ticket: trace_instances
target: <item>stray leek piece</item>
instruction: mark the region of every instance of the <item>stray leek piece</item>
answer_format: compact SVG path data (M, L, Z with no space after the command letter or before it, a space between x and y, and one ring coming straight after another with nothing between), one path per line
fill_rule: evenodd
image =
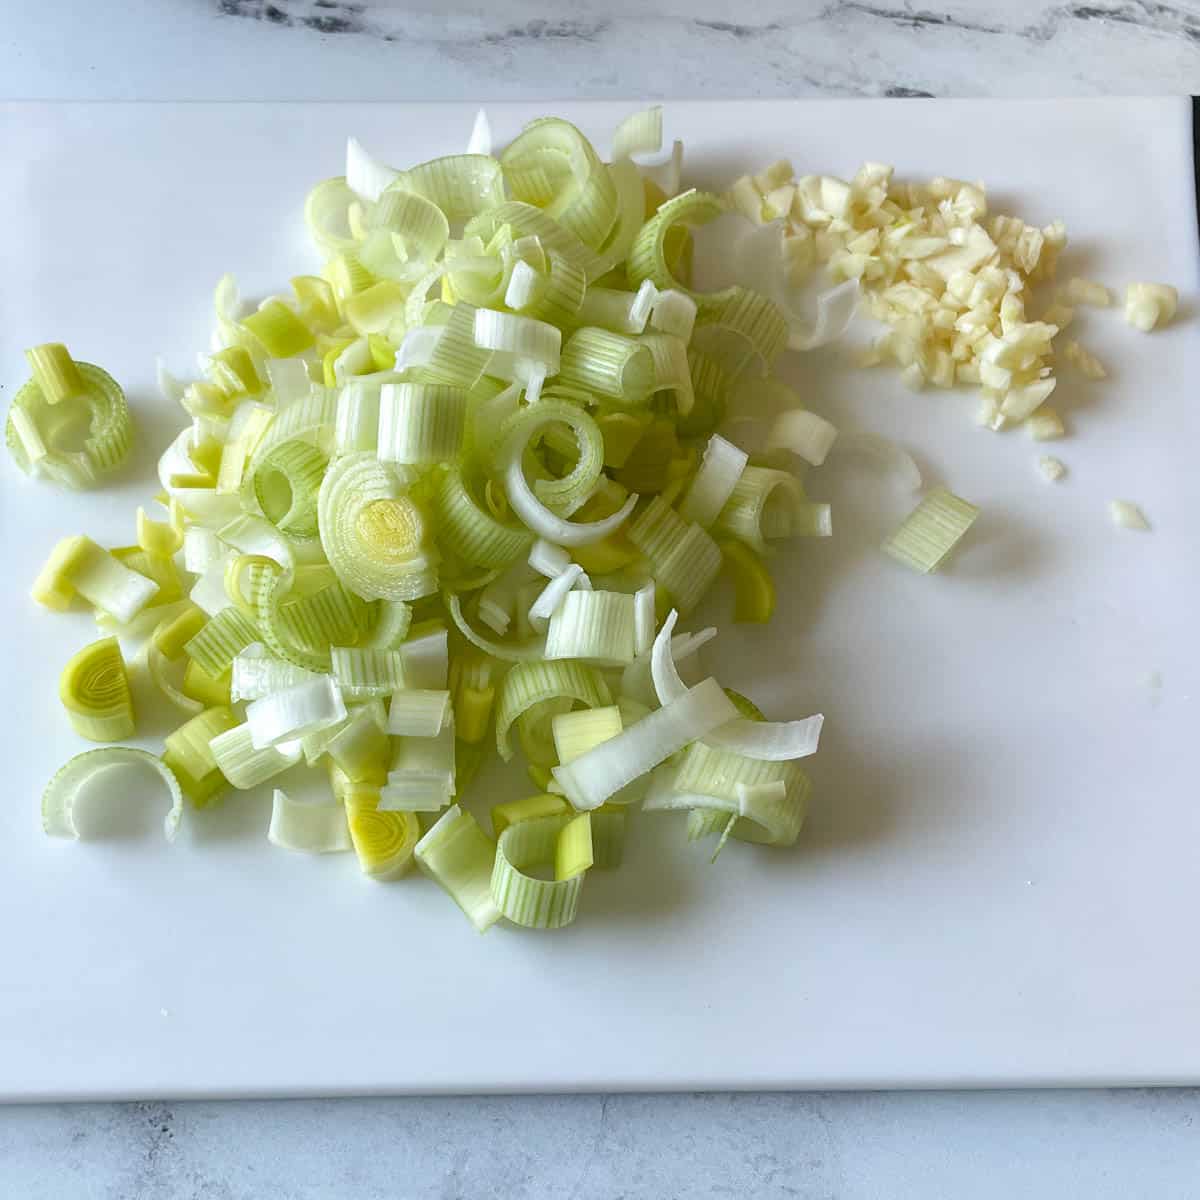
M363 793L350 793L345 797L347 820L351 840L363 874L378 880L393 879L404 873L411 867L415 848L421 836L420 823L415 813L402 811L378 811L378 793L376 789L372 803Z
M216 706L204 710L165 738L162 761L173 771L186 797L196 809L208 808L229 785L216 760L211 747L212 739L236 726L238 722L232 710L225 706Z
M79 839L81 834L75 805L83 794L103 791L106 803L128 804L129 794L126 782L111 771L115 767L137 766L149 767L165 785L172 804L163 824L167 841L174 841L182 815L183 795L174 774L162 760L142 750L125 747L105 747L80 754L68 761L53 777L43 793L42 804L43 828L48 835ZM96 781L103 776L103 787Z
M272 811L267 836L269 841L282 848L309 853L324 853L348 851L352 846L345 807L340 803L318 805L294 801L282 790L274 789Z
M59 687L60 697L76 733L94 742L115 742L132 736L134 732L134 713L127 674L119 643L114 636L93 643L77 653L68 663L61 674Z
M591 862L590 826L576 825L580 817L548 816L517 822L506 827L498 837L491 881L491 896L500 913L514 924L537 929L561 928L575 920L584 875ZM570 828L586 831L573 837L562 856L564 867L575 867L576 873L567 878L544 880L525 873L530 868L556 864L561 836ZM585 822L589 815L585 813L581 817Z
M123 392L109 374L93 364L74 361L64 347L52 343L27 351L34 377L16 393L10 406L6 430L7 444L16 464L25 473L43 476L73 488L88 488L103 475L114 471L125 461L132 443L133 428ZM80 449L69 449L81 433L84 437Z
M566 800L561 796L548 793L543 793L515 801L510 801L494 806L491 811L491 817L494 837L499 838L506 828L521 821L559 815L569 815L571 810Z
M917 508L883 544L883 551L919 573L931 573L942 564L978 516L978 508L943 488L936 488L925 497Z
M492 873L497 849L471 814L452 804L416 845L414 853L418 867L442 887L458 905L479 933L486 932L502 915L492 897Z

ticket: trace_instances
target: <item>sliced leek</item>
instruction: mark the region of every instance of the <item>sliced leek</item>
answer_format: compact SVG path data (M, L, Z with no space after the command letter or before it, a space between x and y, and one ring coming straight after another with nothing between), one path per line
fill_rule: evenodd
M114 742L132 736L134 732L134 711L126 669L117 638L109 637L93 643L77 653L64 668L59 681L60 698L76 733L94 742Z
M496 851L494 845L471 814L452 804L416 845L414 854L418 867L446 891L480 933L486 932L502 915L492 896L492 874Z

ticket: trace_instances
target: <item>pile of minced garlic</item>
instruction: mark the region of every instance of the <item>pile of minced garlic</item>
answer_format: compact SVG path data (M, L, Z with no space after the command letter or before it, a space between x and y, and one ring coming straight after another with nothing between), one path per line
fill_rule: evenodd
M861 285L864 311L889 327L861 356L861 365L895 364L909 388L977 385L981 394L978 422L996 431L1023 423L1037 441L1063 436L1061 415L1046 402L1056 388L1054 339L1073 322L1075 306L1110 307L1113 297L1103 283L1074 277L1056 291L1036 319L1026 312L1031 299L1027 286L1054 279L1058 256L1068 239L1062 220L1037 229L1014 216L988 213L984 184L939 177L924 184L894 182L892 166L866 162L849 182L829 176L796 176L790 163L781 159L757 175L739 177L728 194L730 206L759 225L781 219L788 281L799 283L819 261L833 280L857 279ZM1125 318L1132 326L1147 332L1174 316L1179 298L1173 286L1131 282L1125 293ZM1072 339L1061 344L1061 357L1087 379L1102 379L1108 373L1099 358Z

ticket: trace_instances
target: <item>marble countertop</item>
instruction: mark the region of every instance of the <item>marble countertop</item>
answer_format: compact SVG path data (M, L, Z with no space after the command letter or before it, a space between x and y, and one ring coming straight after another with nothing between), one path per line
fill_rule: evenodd
M747 1196L871 1200L883 1196L1059 1197L1192 1198L1200 1171L1200 1091L537 1097L0 1107L0 1192L21 1200L331 1200L394 1197L594 1198ZM1075 95L1200 92L1200 5L1186 0L993 1L765 0L739 11L715 0L614 0L599 10L578 0L497 5L318 0L45 0L12 8L0 33L0 94L9 99L520 99L560 97Z

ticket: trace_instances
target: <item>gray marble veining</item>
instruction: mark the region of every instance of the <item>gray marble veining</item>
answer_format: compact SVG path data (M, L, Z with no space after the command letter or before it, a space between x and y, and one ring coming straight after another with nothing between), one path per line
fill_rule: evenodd
M23 9L1 32L7 94L26 98L309 99L491 99L577 96L1050 95L1200 91L1200 7L1192 0L1097 0L1071 3L878 0L765 0L739 11L722 0L616 0L603 6L571 0L556 3L444 4L383 0L127 0L118 5L99 5L87 0L56 0ZM172 42L188 49L185 54L122 54L122 46Z

